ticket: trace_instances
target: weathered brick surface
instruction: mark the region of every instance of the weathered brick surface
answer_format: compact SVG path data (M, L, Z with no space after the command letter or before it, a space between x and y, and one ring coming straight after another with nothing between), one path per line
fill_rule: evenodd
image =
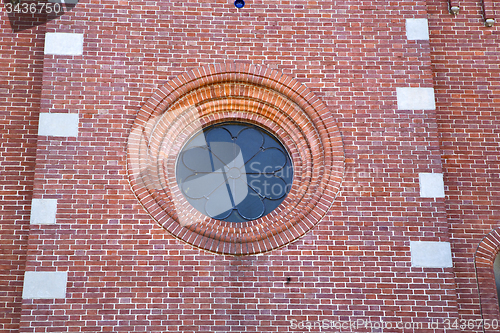
M450 227L454 256L455 272L459 303L459 314L461 318L486 319L499 318L495 287L492 283L492 261L500 246L500 240L489 236L481 243L482 239L499 226L500 220L500 71L499 67L500 57L498 26L487 28L483 25L481 2L471 1L460 1L460 13L454 18L448 15L446 7L439 1L428 1L431 33L431 53L438 108L437 116L440 134L440 142L447 195L446 206L448 223ZM490 12L495 1L485 1ZM489 265L485 270L484 257L488 257ZM484 243L489 243L490 247L485 251ZM481 296L477 293L480 285Z
M447 1L275 1L249 0L240 11L228 0L190 2L162 1L81 0L73 10L42 24L22 30L10 27L13 18L2 11L0 109L2 142L0 148L2 287L0 291L1 330L7 332L230 332L303 332L291 326L291 321L370 321L375 327L349 327L342 331L375 332L382 321L395 326L386 332L445 332L447 319L500 319L491 287L491 263L500 245L497 233L500 194L499 131L500 58L498 27L484 28L481 1L459 1L461 10L457 18L449 14ZM321 99L338 126L343 145L344 173L339 193L318 204L330 209L316 227L290 244L259 255L225 256L193 247L161 228L139 201L132 189L127 166L127 142L135 121L145 122L149 98L166 95L165 87L177 87L204 76L203 68L251 66L293 78ZM67 299L21 300L23 271L68 271ZM411 268L410 241L451 241L454 268ZM38 112L76 113L80 117L79 137L37 136ZM43 32L79 32L85 36L82 56L43 55ZM435 87L437 110L397 110L397 87ZM29 225L30 198L58 199L56 225ZM444 173L446 198L419 198L418 177L421 172ZM429 18L430 40L406 40L406 18ZM236 110L220 110L206 124L246 110L249 102L228 104ZM416 329L395 327L396 323L422 323ZM191 100L201 102L195 92Z
M0 332L19 332L22 287L28 241L31 199L32 197L37 135L38 113L40 106L41 88L42 84L44 27L27 24L24 19L9 18L4 11L3 4L0 13L0 225Z

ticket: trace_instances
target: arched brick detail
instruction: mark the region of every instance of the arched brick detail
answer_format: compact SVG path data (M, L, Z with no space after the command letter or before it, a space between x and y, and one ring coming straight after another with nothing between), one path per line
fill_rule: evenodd
M491 322L493 320L499 320L500 316L499 306L495 282L495 278L493 268L493 264L497 254L500 250L500 227L493 230L481 240L477 248L475 255L475 264L482 311L483 319ZM498 328L496 329L485 329L485 332L497 332Z
M213 65L194 69L172 80L159 88L140 110L134 123L128 142L128 165L129 179L133 190L143 206L160 225L176 237L199 248L222 254L243 255L265 252L285 245L306 233L323 218L337 195L344 173L344 156L341 136L335 121L325 104L298 81L271 69L256 66L231 64L227 65ZM279 207L271 213L257 220L241 223L234 223L215 220L201 214L187 202L178 187L175 175L175 159L186 141L201 129L212 124L226 121L241 121L259 126L274 134L288 150L294 166L294 180L289 194Z

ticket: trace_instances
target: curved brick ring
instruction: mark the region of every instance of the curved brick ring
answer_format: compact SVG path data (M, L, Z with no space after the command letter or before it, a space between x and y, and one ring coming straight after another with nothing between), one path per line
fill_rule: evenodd
M285 245L302 236L316 225L325 215L336 197L344 174L344 154L340 132L327 107L309 90L299 82L274 70L255 66L234 64L201 67L184 74L160 87L139 111L128 140L128 173L133 192L151 216L164 228L174 236L196 247L220 254L245 255L265 252ZM180 191L175 175L176 159L184 144L195 134L206 126L225 121L245 122L259 126L274 134L288 150L294 167L294 177L290 192L283 202L271 213L253 221L235 223L216 220L203 215L190 205Z

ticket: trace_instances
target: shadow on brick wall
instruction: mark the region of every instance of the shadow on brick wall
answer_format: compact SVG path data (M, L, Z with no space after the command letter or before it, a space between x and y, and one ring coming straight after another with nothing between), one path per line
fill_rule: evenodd
M46 1L34 0L3 0L3 10L7 13L13 32L20 32L24 30L28 30L36 26L44 24L59 17L67 12L72 10L77 4L79 0L50 0Z

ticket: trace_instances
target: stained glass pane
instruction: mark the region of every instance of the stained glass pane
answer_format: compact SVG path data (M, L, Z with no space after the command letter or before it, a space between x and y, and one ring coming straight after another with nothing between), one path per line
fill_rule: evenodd
M178 156L176 166L176 179L185 198L200 212L215 219L231 222L240 222L254 220L266 215L273 211L285 198L291 187L293 176L293 167L288 153L284 147L273 135L261 128L250 124L242 123L222 123L207 127L198 133L187 142Z

